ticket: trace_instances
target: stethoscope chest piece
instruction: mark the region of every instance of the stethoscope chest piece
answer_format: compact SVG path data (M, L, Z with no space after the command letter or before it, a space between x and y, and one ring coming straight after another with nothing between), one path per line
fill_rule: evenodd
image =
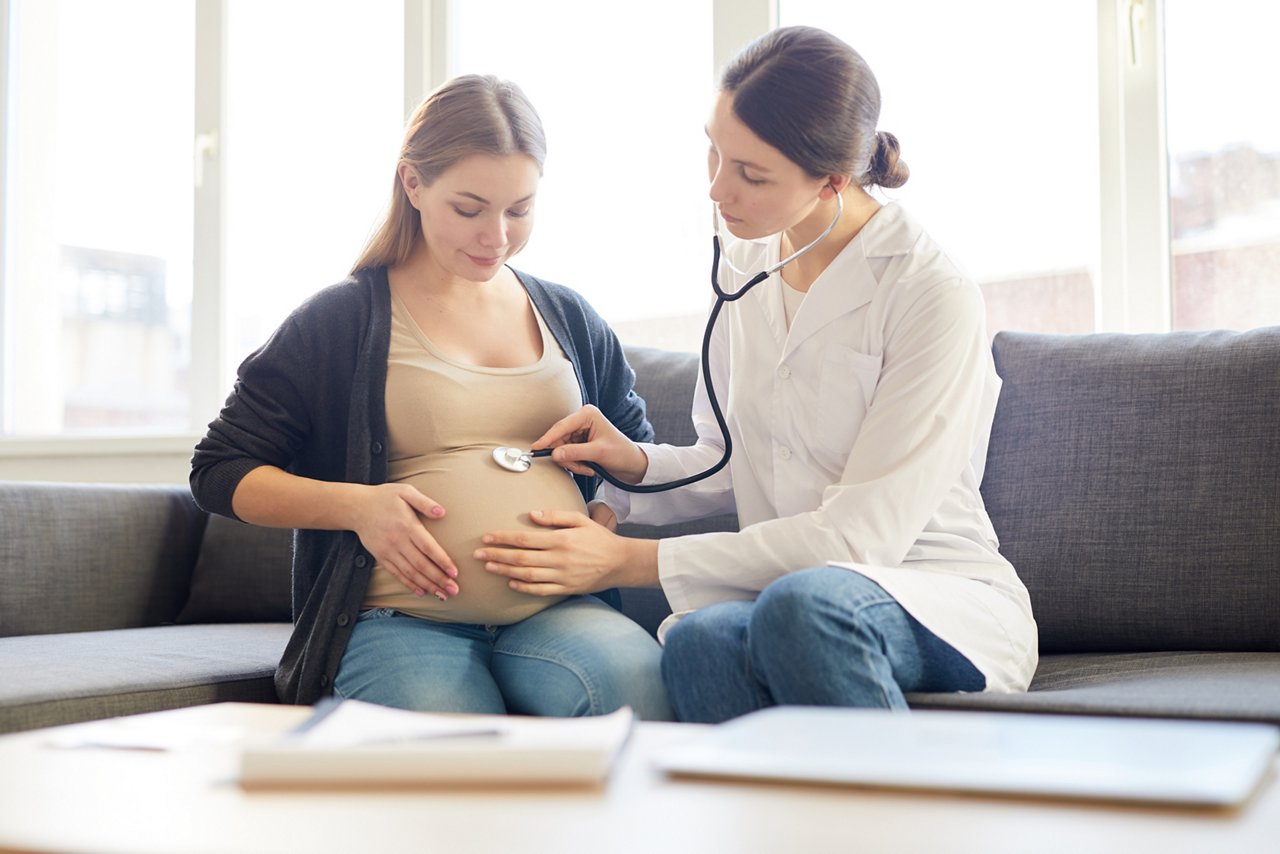
M517 448L504 446L495 448L492 453L492 458L499 467L512 472L521 473L528 471L531 467L533 461L530 453Z

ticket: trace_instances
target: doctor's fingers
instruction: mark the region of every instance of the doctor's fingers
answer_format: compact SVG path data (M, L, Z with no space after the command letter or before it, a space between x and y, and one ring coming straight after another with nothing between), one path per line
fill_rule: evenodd
M530 446L535 450L547 447L555 447L566 444L586 441L592 437L602 423L612 428L611 424L595 405L586 404L577 411L559 420Z
M536 596L571 595L582 592L565 585L562 581L562 575L558 570L540 567L521 568L519 577L509 576L508 587L518 592Z

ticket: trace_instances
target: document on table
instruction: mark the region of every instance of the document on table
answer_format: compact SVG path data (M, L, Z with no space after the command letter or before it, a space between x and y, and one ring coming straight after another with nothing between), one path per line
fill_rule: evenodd
M602 784L631 729L632 712L629 707L604 716L565 719L486 715L433 714L395 709L355 700L323 702L306 722L277 741L246 746L241 754L240 783L246 787L351 787L374 786L514 784Z

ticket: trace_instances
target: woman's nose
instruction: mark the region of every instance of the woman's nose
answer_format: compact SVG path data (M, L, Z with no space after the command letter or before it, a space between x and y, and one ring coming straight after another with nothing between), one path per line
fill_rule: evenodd
M498 248L506 246L508 226L504 216L489 222L483 230L480 238L483 246Z

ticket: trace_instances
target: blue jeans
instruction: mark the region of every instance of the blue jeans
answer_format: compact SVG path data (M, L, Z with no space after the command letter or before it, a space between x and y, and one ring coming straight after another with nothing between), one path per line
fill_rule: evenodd
M810 705L906 709L905 691L982 691L986 678L964 656L921 625L875 582L850 570L822 567L794 572L770 584L754 602L723 602L698 610L676 623L667 634L661 670L678 720L716 723L772 705Z
M672 720L672 712L659 674L660 646L641 626L594 597L574 597L557 604L516 624L500 626L438 622L406 615L390 609L371 609L360 614L334 680L335 696L420 711L514 714L566 717L604 714L629 704L640 719Z

